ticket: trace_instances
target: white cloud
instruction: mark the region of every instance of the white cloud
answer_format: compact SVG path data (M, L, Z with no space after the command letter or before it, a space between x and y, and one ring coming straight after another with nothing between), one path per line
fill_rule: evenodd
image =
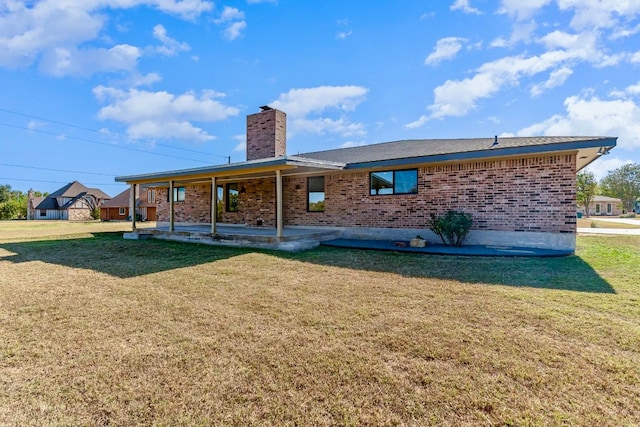
M618 168L626 164L634 163L630 160L624 160L617 157L611 157L615 151L611 154L606 156L602 156L595 160L595 161L585 168L585 170L592 172L595 176L597 180L600 180L606 176L609 172Z
M466 41L466 39L455 37L447 37L438 40L432 53L428 55L425 61L425 65L435 65L445 60L453 59L462 48L462 42Z
M343 143L342 143L339 148L346 148L357 147L367 145L367 143L362 141L347 141Z
M627 99L602 100L597 97L585 98L577 96L571 96L565 100L564 105L566 110L565 114L557 114L541 122L536 123L517 132L518 136L543 135L578 135L601 136L619 136L618 147L628 150L640 147L640 141L638 137L640 133L640 105L633 100Z
M360 123L354 123L344 117L345 113L353 111L365 99L368 89L358 86L322 86L313 88L292 89L288 92L280 95L278 99L269 104L287 113L289 120L288 129L292 135L299 133L311 133L322 134L326 132L335 133L345 136L362 135L366 133L364 125ZM332 113L340 115L340 118L326 117L316 117L320 115L331 115Z
M557 0L560 11L571 11L574 13L570 23L571 27L577 30L585 30L597 28L613 28L617 26L625 27L620 23L624 23L626 18L640 13L640 2L636 0L628 0L624 1L614 0Z
M225 6L221 15L219 18L213 21L217 24L226 26L222 32L225 38L229 40L234 40L242 36L242 32L246 29L247 23L244 21L245 13L234 7Z
M321 86L313 88L292 89L288 92L280 95L279 98L271 103L272 106L286 112L291 117L302 117L312 113L321 113L328 109L335 109L345 111L353 111L364 99L369 90L359 86Z
M117 45L109 49L101 48L89 48L85 49L69 48L57 48L49 50L44 54L40 63L40 67L44 72L58 77L70 75L81 76L87 76L99 72L130 71L136 68L142 52L137 47L129 45Z
M123 44L86 47L87 43L97 41L107 22L107 15L103 11L109 9L127 9L140 6L145 6L186 19L193 19L213 8L213 2L198 0L91 0L75 1L43 0L38 2L13 0L0 5L4 12L0 16L0 67L17 68L28 67L42 60L46 62L41 68L56 75L77 74L85 75L89 72L80 72L79 68L88 64L92 72L121 70L131 68L131 60L140 54L133 52L136 47ZM100 43L107 43L109 38L103 38Z
M236 135L232 138L238 141L236 146L234 147L233 152L245 152L246 150L246 137L246 134Z
M455 10L460 10L465 13L470 14L474 14L481 15L482 13L481 11L477 9L470 6L469 1L470 0L455 0L455 2L450 6L450 10L454 11Z
M635 63L640 63L640 50L639 52L635 52L635 53L631 55L630 60L630 62Z
M356 136L361 136L366 134L366 133L363 123L353 123L344 118L335 119L327 118L317 118L315 119L299 118L292 121L290 128L293 133L312 133L316 134L335 133L345 137Z
M93 91L97 99L101 102L111 102L99 110L98 118L102 120L114 120L127 125L127 134L133 138L176 138L197 141L206 141L215 138L205 131L193 125L191 121L206 122L219 121L238 114L239 109L227 106L215 99L223 96L213 91L204 91L199 95L189 92L179 95L175 95L164 91L152 92L135 89L130 89L126 91L112 87L98 86Z
M502 0L498 12L501 13L507 14L519 21L529 20L536 12L551 3L551 0Z
M536 97L541 95L544 92L550 89L563 85L569 77L573 74L573 70L565 66L559 69L553 71L550 75L548 80L544 82L537 84L532 87L530 92L532 97Z
M351 36L352 35L352 31L350 30L348 31L339 32L336 34L336 38L342 40L343 40Z
M154 51L160 54L167 56L175 56L178 52L183 51L190 51L190 46L186 43L182 43L168 36L166 30L164 26L158 23L153 29L153 36L158 40L163 43L161 46L157 46L153 48Z
M593 33L572 34L556 31L542 37L539 41L550 49L537 56L508 56L481 65L473 76L460 80L449 80L434 89L434 102L428 108L430 113L407 125L411 128L420 127L430 120L450 116L463 116L474 110L481 99L490 97L506 87L517 86L523 78L529 78L553 69L563 70L553 73L549 81L534 88L532 93L561 84L568 76L568 71L576 62L589 62L598 67L606 66L617 62L621 59L620 55L608 55L598 49L598 40Z

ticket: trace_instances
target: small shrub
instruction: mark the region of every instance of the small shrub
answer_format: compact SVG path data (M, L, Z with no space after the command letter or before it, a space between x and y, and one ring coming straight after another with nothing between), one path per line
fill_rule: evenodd
M470 231L472 224L472 215L462 212L450 210L441 216L436 216L435 214L431 214L430 229L439 236L443 243L448 246L461 246Z
M598 228L598 225L596 221L592 221L590 225L591 228Z

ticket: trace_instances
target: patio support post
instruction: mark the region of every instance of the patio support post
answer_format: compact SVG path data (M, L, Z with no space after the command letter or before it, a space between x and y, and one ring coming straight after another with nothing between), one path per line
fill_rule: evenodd
M211 203L211 233L216 235L217 229L216 231L217 221L217 190L216 177L212 177L211 180L212 181L211 186L212 190Z
M276 224L276 234L277 238L281 238L283 235L283 200L282 175L281 170L276 170Z
M174 181L170 179L169 186L169 211L170 215L169 222L169 232L174 232L175 230L175 224L174 201Z
M131 216L132 230L133 231L137 230L136 229L136 217L135 213L136 199L136 183L132 184L131 185L129 203L129 212Z

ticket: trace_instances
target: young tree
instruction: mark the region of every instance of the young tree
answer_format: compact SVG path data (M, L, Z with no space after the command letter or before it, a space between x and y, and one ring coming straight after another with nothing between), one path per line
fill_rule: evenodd
M608 173L602 180L600 184L601 191L605 195L621 199L625 210L629 212L633 211L635 202L640 195L640 165L634 163L632 164L626 164Z
M577 174L576 180L577 182L576 194L577 202L580 206L584 206L585 217L589 217L589 206L592 200L597 191L597 182L593 173L588 171L583 170Z
M27 200L27 196L20 191L12 191L10 185L0 185L0 219L6 220L26 217Z

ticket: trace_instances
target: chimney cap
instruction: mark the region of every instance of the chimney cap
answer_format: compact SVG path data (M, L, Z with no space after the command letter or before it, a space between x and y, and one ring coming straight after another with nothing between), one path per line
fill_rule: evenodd
M258 107L260 108L262 112L272 110L273 108L267 105L262 106Z

